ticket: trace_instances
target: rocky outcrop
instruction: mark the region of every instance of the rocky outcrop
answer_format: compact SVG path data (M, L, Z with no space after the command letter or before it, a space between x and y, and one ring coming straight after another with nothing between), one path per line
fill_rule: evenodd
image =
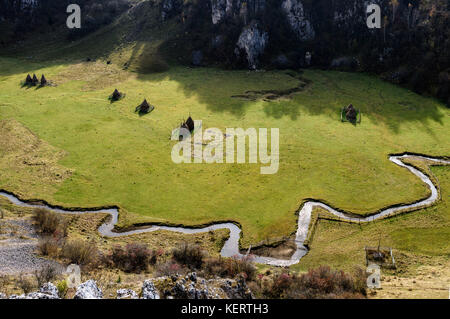
M101 290L98 287L95 281L93 280L88 280L77 287L77 290L75 294L74 299L101 299L103 298L103 294Z
M266 7L266 0L211 0L211 18L214 25L218 24L223 21L227 17L240 17L245 25L247 20L255 16L259 13L264 11Z
M227 3L229 4L228 13L231 9L231 3L233 3L229 0L211 0L211 15L212 23L215 25L222 21L225 17L227 13Z
M152 280L147 280L143 283L142 292L142 299L160 299L160 296Z
M287 20L292 29L300 40L303 41L313 40L315 37L315 32L311 22L306 18L305 11L302 2L299 0L284 0L281 5L284 12L286 14Z
M59 295L58 290L54 284L50 283L46 283L41 287L39 292L32 292L27 294L17 295L16 294L10 295L8 299L60 299ZM7 299L7 298L6 294L0 293L0 299Z
M254 299L253 294L247 286L243 276L236 279L206 279L198 277L196 273L193 272L186 275L178 275L166 276L145 280L142 286L141 299L158 299L162 298L171 299ZM42 286L39 291L26 294L9 296L9 299L60 299L57 288L51 283L47 283ZM73 298L76 299L103 299L103 294L94 280L89 280L79 285ZM119 289L116 293L116 299L139 299L138 293L131 289ZM6 294L0 293L0 299L7 299Z
M161 292L162 296L167 299L252 299L253 295L246 285L246 284L243 278L237 280L231 279L213 279L207 280L203 278L197 277L196 272L185 275L187 276L176 275L168 277L162 277L154 279L153 281L155 285Z
M249 26L245 27L239 37L237 44L237 49L235 52L238 57L242 55L242 52L244 52L248 65L249 69L257 69L259 62L259 58L263 53L267 45L269 40L268 33L264 31L260 30L258 23L259 22L253 21Z
M46 294L51 296L55 297L55 299L59 298L59 293L57 287L53 284L49 282L49 283L44 284L40 289L40 293Z

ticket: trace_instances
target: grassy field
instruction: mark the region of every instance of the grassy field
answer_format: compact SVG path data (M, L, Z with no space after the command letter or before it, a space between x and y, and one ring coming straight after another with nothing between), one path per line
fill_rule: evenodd
M243 225L243 246L263 240L290 234L296 230L296 211L306 198L321 199L336 207L359 214L366 214L393 204L413 202L427 195L428 189L409 172L388 161L388 154L406 151L438 156L450 155L450 111L438 102L383 82L367 75L309 70L302 75L313 82L305 91L296 95L293 99L270 102L241 100L230 97L249 90L288 89L299 83L283 71L265 72L227 71L211 68L194 69L178 66L164 73L144 74L126 72L114 64L62 62L54 63L35 63L12 58L0 58L0 119L5 127L26 127L44 147L29 147L41 161L42 170L29 167L35 166L3 159L13 154L20 159L20 150L32 143L29 139L17 140L14 134L7 134L9 140L0 144L0 187L30 198L41 198L55 204L82 207L109 205L118 205L127 213L121 220L122 225L138 222L162 222L192 225L231 219ZM203 120L203 127L280 128L280 169L276 175L260 175L260 164L173 164L170 154L174 142L169 140L171 131L190 113L195 120ZM350 103L361 109L363 116L362 123L355 126L339 122L340 108ZM20 83L28 73L44 74L58 86L38 89L21 87ZM151 114L140 117L133 110L145 98L157 107ZM107 99L115 87L126 93L126 98L112 105ZM410 230L397 231L393 238L408 238Z

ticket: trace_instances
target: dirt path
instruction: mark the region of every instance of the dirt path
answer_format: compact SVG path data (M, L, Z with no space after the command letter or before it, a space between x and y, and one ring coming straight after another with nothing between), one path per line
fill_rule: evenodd
M37 256L36 252L38 241L38 236L29 220L9 219L0 220L0 274L16 275L22 273L31 273L42 268L44 265L53 265L57 267L60 267L58 263Z

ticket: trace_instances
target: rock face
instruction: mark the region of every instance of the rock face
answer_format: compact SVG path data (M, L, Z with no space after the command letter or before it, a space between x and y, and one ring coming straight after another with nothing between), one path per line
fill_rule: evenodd
M238 50L236 51L237 55L240 55L240 52L244 51L247 59L249 69L255 70L259 63L259 57L264 51L269 41L268 37L268 33L260 30L258 23L259 22L253 21L249 26L245 27L238 39L237 46Z
M77 290L74 299L102 299L103 297L102 291L99 289L95 281L93 280L88 280L77 287Z
M160 291L164 297L168 299L252 299L253 295L246 285L243 279L234 280L230 279L215 279L207 280L197 277L196 272L183 276L177 275L169 277L162 277L154 279L155 285L158 287L165 287Z
M218 24L221 20L225 18L227 11L227 3L231 3L231 1L229 0L211 0L211 16L212 22L214 25Z
M223 21L227 17L240 17L245 24L247 19L254 16L258 13L262 12L266 7L266 0L211 0L211 20L214 25L218 24Z
M306 17L303 5L300 0L284 0L282 3L282 8L285 14L286 14L287 20L292 29L296 34L301 41L306 41L315 39L315 32L313 27L310 21Z
M253 295L242 276L235 279L212 279L208 280L198 277L195 272L186 275L178 275L166 276L145 280L142 287L141 295L141 299L158 299L162 298L171 299L254 299ZM9 299L60 299L57 288L52 283L47 283L41 287L39 292L34 292L27 294L9 296ZM74 299L103 299L103 294L94 280L89 280L78 286ZM131 289L118 289L116 299L139 299L138 293ZM0 299L7 299L6 294L0 293Z
M143 283L142 292L142 299L160 299L160 296L152 280L147 280Z

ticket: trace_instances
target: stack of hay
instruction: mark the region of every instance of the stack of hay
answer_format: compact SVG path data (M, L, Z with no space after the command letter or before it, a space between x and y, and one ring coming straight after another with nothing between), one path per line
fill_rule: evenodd
M149 113L154 110L155 107L151 105L144 99L144 100L140 105L136 107L135 112L138 112L140 114L145 114Z

